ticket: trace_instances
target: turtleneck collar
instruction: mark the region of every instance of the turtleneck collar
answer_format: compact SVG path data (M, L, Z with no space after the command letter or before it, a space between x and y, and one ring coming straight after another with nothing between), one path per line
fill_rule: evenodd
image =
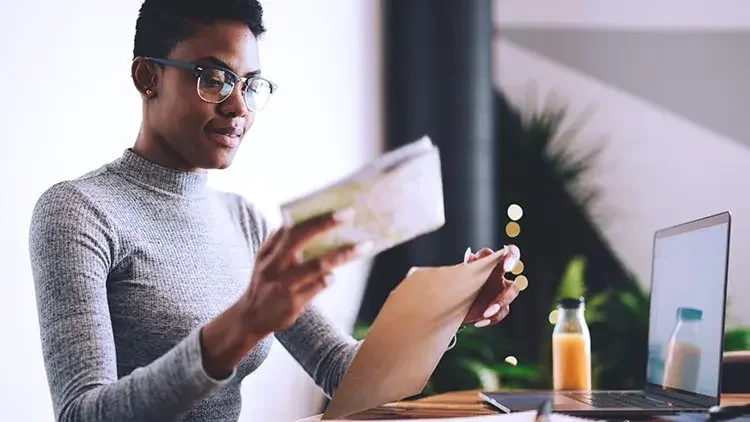
M202 196L206 190L208 176L207 172L196 173L176 170L160 166L138 155L130 149L126 149L122 156L108 165L111 169L125 178L141 185L179 196L190 197Z

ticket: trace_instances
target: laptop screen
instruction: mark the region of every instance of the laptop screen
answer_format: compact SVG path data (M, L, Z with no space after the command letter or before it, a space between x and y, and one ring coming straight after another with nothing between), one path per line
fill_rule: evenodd
M726 281L730 218L728 212L656 232L654 240L650 308L647 383L665 388L714 397L719 397L719 379L724 328Z

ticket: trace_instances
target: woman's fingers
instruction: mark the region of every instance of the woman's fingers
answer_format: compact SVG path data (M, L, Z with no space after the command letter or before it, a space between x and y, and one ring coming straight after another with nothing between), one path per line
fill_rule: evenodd
M517 285L510 281L504 280L505 287L502 291L492 302L483 313L482 318L490 318L506 307L510 305L516 298L519 295L520 291Z
M506 245L503 249L503 257L501 258L502 268L505 272L510 272L517 264L520 259L520 249L515 245ZM489 248L484 248L475 253L472 253L471 248L467 248L464 255L464 263L469 263L493 254L493 250Z
M480 328L491 326L496 324L503 320L510 312L509 305L502 307L502 308L498 307L498 310L491 316L485 318L475 323L475 327Z
M372 244L368 242L362 244L345 246L323 256L292 267L283 273L280 278L282 282L293 285L293 290L302 289L306 285L312 283L319 283L336 268L348 262L365 253L370 249Z
M292 262L299 261L299 253L307 242L316 236L334 228L343 223L350 221L354 218L355 212L353 208L348 208L338 211L317 216L291 227L284 228L289 233L284 242L278 245L274 258L280 260L279 264L286 265Z
M256 261L261 261L269 256L273 255L278 245L283 242L283 240L287 234L287 229L283 227L277 230L270 235L262 244L259 251L257 256Z
M503 269L505 273L510 272L514 269L520 260L520 249L515 245L508 245L504 247L505 252L501 260Z
M464 255L464 263L470 263L490 255L495 252L491 248L484 248L479 251L475 253L472 253L471 248L467 248Z
M469 263L473 261L473 253L470 246L465 250L463 261L465 263Z
M481 297L492 298L484 302L486 307L482 313L481 308L471 313L473 317L469 319L470 323L472 319L476 321L475 326L479 327L483 327L491 325L505 318L509 311L509 305L518 297L520 290L514 282L503 278L499 283L486 283L480 294L480 296L473 306L481 305Z
M520 292L520 290L516 284L512 281L504 280L505 287L497 297L492 302L485 311L483 315L484 318L489 318L504 307L509 305L516 299Z
M502 307L499 303L496 303L489 306L482 316L486 319L490 318L496 314L500 311Z
M516 299L520 292L518 285L512 281L507 280L503 280L503 284L505 285L505 288L499 296L495 302L500 304L501 306L510 304Z
M300 300L304 303L306 303L313 299L314 297L324 289L333 283L333 273L329 273L316 278L312 280L312 281L302 285L297 292Z

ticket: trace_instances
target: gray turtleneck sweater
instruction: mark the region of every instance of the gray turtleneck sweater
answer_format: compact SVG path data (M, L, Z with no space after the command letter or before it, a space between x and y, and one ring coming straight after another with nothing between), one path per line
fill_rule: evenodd
M30 229L30 255L36 291L43 353L56 419L67 421L237 421L241 406L240 382L264 361L272 343L270 336L250 351L227 380L212 379L203 369L199 336L200 328L239 298L250 281L255 256L262 241L269 235L269 229L260 212L238 195L214 191L206 185L206 174L180 172L160 167L127 150L122 157L78 179L57 184L43 193L35 208ZM312 305L288 330L274 334L321 388L330 396L354 357L357 342L330 324Z

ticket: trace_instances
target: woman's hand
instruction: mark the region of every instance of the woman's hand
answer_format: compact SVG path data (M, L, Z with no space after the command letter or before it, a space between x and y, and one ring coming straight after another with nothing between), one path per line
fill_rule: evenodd
M509 306L518 295L520 291L515 283L505 278L505 274L513 269L517 264L520 258L520 249L514 245L507 245L505 249L505 253L490 275L471 307L463 323L475 323L475 327L485 327L493 325L504 319L510 312ZM468 263L493 254L491 249L485 248L474 254L469 247L465 253L464 262Z
M216 379L228 376L240 360L254 347L268 335L287 328L295 322L315 295L325 288L330 280L332 270L367 251L369 244L346 246L319 258L301 263L301 251L309 240L353 218L353 210L349 209L309 220L292 227L283 227L273 234L261 247L258 253L249 287L238 301L203 327L201 333L203 364L207 373Z
M262 246L258 254L250 285L242 300L247 327L256 335L266 335L289 328L300 315L311 300L331 282L332 270L366 251L368 245L351 245L343 247L319 258L301 263L301 252L306 243L316 236L334 228L353 217L353 209L343 211L314 218L293 227L283 227L271 236Z

